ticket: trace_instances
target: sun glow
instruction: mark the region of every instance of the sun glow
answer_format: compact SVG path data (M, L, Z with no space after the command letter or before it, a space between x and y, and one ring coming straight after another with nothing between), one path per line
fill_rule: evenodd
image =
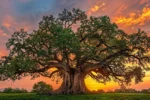
M88 90L93 91L97 91L102 89L102 90L106 91L111 90L113 90L120 87L119 86L116 82L113 81L105 83L107 84L99 83L90 77L86 77L88 78L85 78L84 82L85 80L85 84Z
M85 78L84 82L85 80L85 84L88 90L92 91L96 91L101 90L101 89L105 91L114 90L120 88L120 87L118 83L113 81L107 82L105 83L107 84L99 83L90 77L86 77L88 78ZM139 90L143 88L144 85L145 88L150 88L150 87L148 87L148 86L150 79L150 70L148 73L147 71L145 78L144 76L143 82L140 83L135 85L134 79L131 84L131 85L126 88L134 88Z

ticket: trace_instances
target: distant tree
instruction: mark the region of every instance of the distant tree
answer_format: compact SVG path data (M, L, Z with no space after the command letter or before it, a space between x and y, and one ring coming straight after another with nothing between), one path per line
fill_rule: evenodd
M14 93L14 88L13 90L10 86L9 88L5 88L3 91L3 93Z
M135 79L135 83L141 82L145 74L144 72L150 69L148 65L150 61L150 37L145 32L140 30L136 33L130 34L125 33L123 30L119 29L117 25L111 21L109 17L107 16L96 17L92 16L87 16L84 11L78 9L74 9L71 11L65 9L65 10L56 17L52 15L48 16L44 16L42 21L39 24L38 29L31 32L27 32L23 30L14 33L11 37L6 44L7 48L9 52L8 56L2 57L2 60L0 62L0 80L5 80L9 79L16 80L29 75L35 78L39 77L41 75L49 78L53 77L58 81L58 80L62 79L63 81L62 85L57 92L67 94L75 94L79 93L86 92L87 89L84 82L86 75L90 76L98 82L102 83L106 83L112 79L121 84L125 85L129 85L132 79ZM54 67L58 69L50 73L49 69ZM126 66L126 63L131 63L131 66ZM59 76L60 78L55 77L55 76Z
M101 89L99 90L88 91L88 93L93 94L97 94L106 92L105 91Z
M25 89L21 89L17 88L14 89L10 87L9 88L5 88L3 91L3 93L26 93L29 92Z
M109 90L108 89L107 93L113 93L115 91Z
M29 92L25 89L21 89L21 90L23 93L27 93Z
M32 92L34 92L38 94L49 94L51 90L52 91L53 90L52 86L48 84L44 83L46 82L41 81L39 82L34 84L33 87Z
M14 89L14 92L17 93L27 93L29 92L25 89L21 89L18 88Z
M143 89L142 88L141 93L150 93L150 88L148 89Z
M127 89L117 89L113 91L116 93L135 93L139 92L135 89L129 88Z
M101 89L96 92L98 93L104 93L105 91Z
M135 93L139 92L135 89L129 88L128 90L127 88L127 93Z

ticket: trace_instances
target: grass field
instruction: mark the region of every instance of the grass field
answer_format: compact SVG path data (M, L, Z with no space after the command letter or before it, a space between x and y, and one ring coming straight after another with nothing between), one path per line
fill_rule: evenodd
M109 93L99 94L83 95L55 95L51 96L41 95L37 95L33 93L22 93L18 94L0 93L0 100L150 100L150 94L134 93Z

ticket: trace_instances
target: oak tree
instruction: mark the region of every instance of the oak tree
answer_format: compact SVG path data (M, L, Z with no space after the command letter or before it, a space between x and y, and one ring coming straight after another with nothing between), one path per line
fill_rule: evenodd
M111 21L109 17L107 16L96 17L92 16L87 16L84 11L78 9L74 9L71 11L65 9L62 13L60 13L57 17L52 15L48 16L44 16L42 21L39 24L38 29L31 32L27 32L22 30L15 32L12 36L8 41L6 45L9 51L9 55L2 58L0 64L0 80L5 80L9 79L14 80L22 78L22 77L31 76L34 78L41 76L49 77L49 78L53 77L56 78L59 76L58 82L61 78L63 80L62 84L60 88L57 92L66 94L75 93L73 94L87 92L87 90L84 81L87 75L91 77L97 81L102 83L106 83L107 81L114 80L122 85L128 85L134 79L136 83L141 82L143 77L146 70L149 70L150 54L150 37L144 31L138 30L138 32L131 34L126 34L123 30L119 29L117 25ZM53 72L49 71L52 68L57 68Z

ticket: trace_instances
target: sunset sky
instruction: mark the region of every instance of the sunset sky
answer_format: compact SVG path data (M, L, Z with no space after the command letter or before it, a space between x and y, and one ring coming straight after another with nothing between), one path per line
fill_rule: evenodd
M73 8L79 8L87 13L87 15L92 16L98 16L107 15L111 18L112 22L114 22L118 24L120 28L122 28L125 32L130 33L136 32L139 28L143 30L149 34L150 37L150 0L0 0L0 56L4 56L8 53L6 49L5 44L10 37L13 33L14 32L21 29L25 29L25 30L30 32L34 29L37 29L39 21L42 19L42 16L51 14L56 15L61 12L64 8L71 10ZM38 81L43 80L50 84L53 84L54 88L56 89L61 84L55 84L50 79L44 78L39 78L35 80L32 80L28 77L15 82L9 81L1 82L0 80L0 89L2 89L6 87L14 87L25 88L29 90L31 90L33 84ZM109 82L107 85L103 85L96 82L89 78L85 80L88 86L88 89L93 90L91 89L96 90L100 89L109 90L117 88L119 88L118 84L113 82ZM150 73L148 72L142 83L135 85L133 84L129 87L133 88L140 89L146 88L150 88Z

